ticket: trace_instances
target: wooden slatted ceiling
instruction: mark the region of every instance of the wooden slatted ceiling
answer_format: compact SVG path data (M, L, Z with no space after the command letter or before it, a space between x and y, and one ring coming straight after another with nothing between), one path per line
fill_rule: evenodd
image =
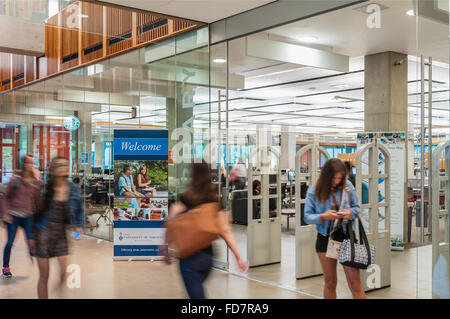
M111 8L107 7L107 40L109 41L114 38L119 37L132 32L132 12L123 10L116 8ZM111 45L108 44L107 55L122 51L126 49L131 48L132 44L132 39L130 38Z
M139 43L143 43L163 37L169 34L168 24L147 32L141 33L141 27L145 26L152 23L156 22L162 19L162 17L143 13L137 13L137 27L138 31L137 33L138 37L137 42Z
M11 88L11 84L9 83L2 85L3 82L11 79L11 75L10 68L11 64L10 63L10 54L0 52L0 90L3 91L8 90Z
M12 68L13 74L12 72L13 82L13 86L14 88L19 86L25 84L24 75L24 59L23 55L19 55L13 54L12 57ZM21 79L18 78L20 77Z
M46 69L45 75L48 76L58 72L59 56L59 49L60 41L58 35L58 16L55 16L48 19L45 28L45 37L46 43L45 47ZM42 67L41 63L39 67ZM42 69L41 72L45 72Z
M59 14L60 18L61 30L61 55L60 60L64 60L64 59L78 54L79 44L78 42L80 17L78 17L80 11L77 5L73 7L69 7L63 10ZM62 65L60 70L65 70L72 67L79 65L78 56L69 61L64 63L65 62L61 61Z
M25 59L25 71L24 69L25 77L25 83L28 83L33 81L36 80L36 57L30 56L26 56Z
M84 52L85 49L91 48L102 44L103 40L103 6L95 4L89 3L83 3L82 10L82 14L89 17L82 20L82 38L81 42L82 50L82 62L84 63L103 57L103 49L100 49L94 52L85 55Z
M99 61L111 55L148 43L199 27L202 25L153 13L135 12L125 9L114 7L110 7L88 2L77 2L66 8L56 15L48 19L45 26L46 45L45 56L39 58L18 56L14 56L14 75L11 74L11 64L12 54L0 53L0 81L12 81L0 87L0 93L30 82L41 79L59 72L76 67L94 61ZM149 31L141 32L141 28L156 22L164 22L157 26L153 25ZM24 78L13 82L13 77L24 73ZM63 58L71 56L74 58L70 61L63 63ZM81 31L79 14L87 16L81 19ZM92 49L90 53L85 54L85 49ZM130 38L123 38L127 34L133 36ZM101 45L105 46L100 49Z

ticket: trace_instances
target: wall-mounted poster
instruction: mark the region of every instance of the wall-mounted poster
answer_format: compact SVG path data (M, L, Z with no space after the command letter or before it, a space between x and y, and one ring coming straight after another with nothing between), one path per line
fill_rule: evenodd
M168 216L168 130L114 130L114 208L113 212L114 218L114 259L155 259L160 257L159 247L164 244L165 232L164 224Z
M380 132L376 133L357 133L357 145L358 149L365 145L373 142L375 138L388 149L391 158L390 163L391 167L390 172L390 193L391 205L390 209L391 215L390 227L391 245L392 250L404 250L404 204L406 173L406 136L405 132ZM378 227L379 231L384 231L386 227L385 220L385 214L383 206L378 213ZM384 198L384 180L380 178L379 182L378 201L382 202ZM384 174L384 159L382 153L378 154L379 173ZM362 166L363 174L366 174L367 170L368 157L366 152L362 159ZM364 205L364 189L369 189L364 184L368 182L363 180L363 195L361 200ZM364 212L362 212L362 221L364 222Z

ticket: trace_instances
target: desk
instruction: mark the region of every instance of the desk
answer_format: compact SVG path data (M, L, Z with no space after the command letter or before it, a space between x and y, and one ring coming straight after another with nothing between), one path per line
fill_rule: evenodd
M287 230L289 233L289 219L293 217L295 217L295 209L282 209L281 211L281 215L287 216Z

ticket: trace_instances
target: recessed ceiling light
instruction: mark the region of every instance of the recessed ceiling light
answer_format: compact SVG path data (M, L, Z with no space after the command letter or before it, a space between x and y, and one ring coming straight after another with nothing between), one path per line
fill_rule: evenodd
M308 36L300 38L300 41L305 42L315 42L319 39L317 37L313 36Z
M335 85L332 85L333 88L341 89L345 89L352 88L352 86L347 84L339 84Z
M409 10L405 13L410 16L414 16L414 11L412 8L411 10Z
M88 15L84 14L78 14L77 16L81 18L88 18Z
M217 58L213 59L213 62L216 63L226 63L227 61L226 59L220 58Z

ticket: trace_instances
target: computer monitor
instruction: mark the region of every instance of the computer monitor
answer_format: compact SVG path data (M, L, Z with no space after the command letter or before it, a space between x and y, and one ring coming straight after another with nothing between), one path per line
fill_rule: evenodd
M95 167L93 168L92 169L92 174L98 175L102 174L102 168L100 167Z
M288 174L288 180L291 181L295 181L295 171L289 171Z
M270 174L269 177L269 184L277 184L277 174Z

